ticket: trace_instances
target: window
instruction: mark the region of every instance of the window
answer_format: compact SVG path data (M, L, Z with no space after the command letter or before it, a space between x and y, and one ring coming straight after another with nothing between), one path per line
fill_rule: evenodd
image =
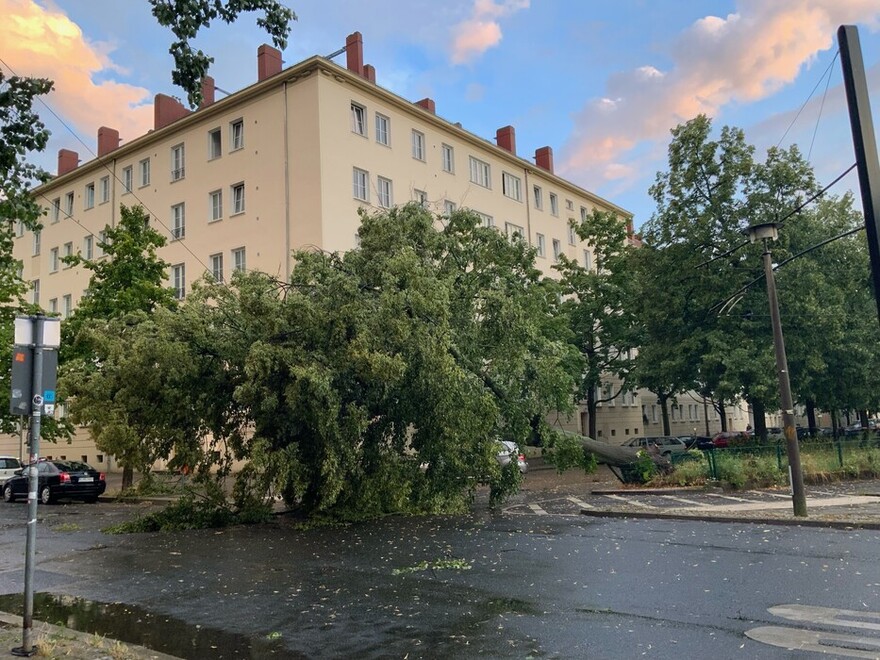
M232 250L233 264L233 271L246 271L246 249L243 247L236 249Z
M543 201L542 190L540 186L534 186L533 189L534 205L535 209L539 210L543 210Z
M185 298L185 264L172 265L171 271L172 277L172 286L174 290L174 297L179 300Z
M452 146L443 143L441 147L442 159L442 170L449 173L454 173L454 151Z
M72 312L72 297L69 293L63 296L62 301L61 315L63 319L68 318Z
M550 192L549 197L551 214L554 216L558 216L559 209L558 208L558 198L556 194Z
M94 207L95 201L95 185L93 182L85 185L84 204L84 209L90 209Z
M412 158L423 161L425 160L425 135L422 133L413 129L412 134Z
M105 253L104 246L108 245L107 244L107 234L106 230L103 230L98 233L97 240L97 256L103 256Z
M505 231L508 238L512 240L524 240L525 236L523 227L516 225L512 223L506 222L505 225Z
M585 269L591 270L592 264L592 256L589 250L585 249L584 251L583 249L584 265Z
M502 175L502 190L504 195L517 201L522 201L521 190L521 180L517 177L511 174L504 172Z
M185 238L185 204L181 203L171 207L171 235L173 240L179 240Z
M444 211L446 215L450 215L456 211L457 205L453 202L449 200L444 200Z
M59 258L59 249L56 247L50 249L49 262L50 272L55 272L58 270Z
M375 119L376 127L376 142L390 147L390 132L389 134L390 119L383 115L376 113Z
M413 199L417 202L423 207L427 206L428 201L427 198L427 192L419 190L413 190Z
M353 170L353 197L363 201L369 201L368 191L369 193L369 175L366 171L355 168Z
M23 222L19 219L16 223L16 237L20 238L24 236L25 231L25 227Z
M100 202L105 203L109 201L110 195L110 180L109 176L105 176L100 179Z
M572 200L566 199L566 209L572 211L573 211L574 207L573 201Z
M576 245L578 238L575 228L571 222L570 223L568 229L568 241L570 245Z
M223 214L222 207L222 190L217 190L210 193L209 194L210 221L216 221L222 219Z
M475 213L481 218L482 224L485 228L490 228L494 227L494 219L492 216L479 212Z
M60 218L61 201L60 198L56 198L52 201L51 214L52 222L55 223L59 222ZM19 227L23 228L23 226L20 222ZM20 232L18 235L19 236L23 235Z
M581 206L580 209L580 213L581 221L586 223L587 219L588 211L586 207Z
M39 255L41 250L41 232L38 230L33 233L32 255L35 256Z
M367 136L366 121L366 109L362 106L353 102L351 104L351 131L362 136Z
M554 260L558 260L561 254L561 242L557 239L553 239L552 242L553 252L553 256Z
M491 174L489 164L470 156L470 180L471 182L486 188L491 188Z
M53 298L49 300L49 312L55 315L58 311L58 300L57 298Z
M123 168L122 175L123 192L127 193L131 192L133 184L133 170L131 166Z
M244 126L242 118L230 123L230 133L231 151L243 149L244 145L244 141L243 130Z
M393 205L392 186L392 181L383 177L377 177L377 197L379 206L385 208L389 208Z
M222 154L222 145L221 132L220 128L217 128L208 132L208 158L213 159L220 158Z
M181 144L171 148L171 180L176 181L185 178L185 144Z
M243 213L245 210L245 186L244 182L233 185L231 188L232 202L232 215Z
M83 242L83 258L90 260L93 258L94 242L93 236L85 236Z
M151 177L151 170L150 159L148 158L140 161L139 164L139 176L140 186L142 187L150 185Z
M546 257L546 242L544 234L537 233L536 238L537 256L542 257Z
M69 217L73 215L74 207L74 192L68 192L65 197L65 211L67 216Z
M32 292L32 302L35 306L40 304L40 279L36 279L31 282Z
M210 261L211 273L214 279L218 282L224 282L223 271L223 253L219 253L209 256Z
M73 242L66 242L63 247L63 252L62 254L65 258L73 256ZM68 265L64 267L71 267Z

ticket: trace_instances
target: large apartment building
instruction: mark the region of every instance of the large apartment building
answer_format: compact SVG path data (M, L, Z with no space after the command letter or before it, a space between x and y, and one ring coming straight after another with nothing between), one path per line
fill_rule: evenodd
M102 126L97 133L97 156L81 163L77 152L59 151L57 177L34 191L47 210L41 233L19 231L14 254L23 264L22 277L32 285L32 301L64 318L75 308L88 284L88 270L66 267L60 259L79 252L88 258L100 257L98 242L104 229L118 222L120 205L143 205L153 227L165 233L170 241L160 254L170 265L169 280L179 298L185 297L193 281L207 271L222 281L235 269L258 269L286 279L292 268L291 250L311 247L341 252L356 246L360 208L379 209L417 200L440 214L463 206L478 212L486 224L510 235L518 233L537 249L539 264L547 274L560 253L592 267L592 250L571 231L568 221L583 218L594 208L613 211L631 226L631 213L555 174L551 146L538 147L531 159L518 156L513 126L498 128L494 144L437 115L432 98L411 102L376 85L374 68L363 63L362 35L355 33L347 37L345 68L319 55L284 69L279 51L263 44L257 51L257 82L219 100L210 77L203 82L204 102L194 113L162 93L155 97L153 131L121 144L118 130ZM599 426L603 438L612 442L645 432L640 397L629 393L613 406L605 405ZM47 449L111 468L86 439L72 445ZM584 415L575 415L564 426L583 431Z

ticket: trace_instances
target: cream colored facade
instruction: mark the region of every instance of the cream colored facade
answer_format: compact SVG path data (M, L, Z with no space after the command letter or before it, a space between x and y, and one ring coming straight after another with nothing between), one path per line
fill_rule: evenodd
M430 99L413 103L377 86L358 53L349 53L348 68L317 56L281 71L279 52L276 65L265 70L261 59L259 81L230 96L206 105L192 114L157 97L157 128L116 148L99 145L99 157L78 164L68 151L66 171L35 191L48 211L39 237L24 231L16 241L15 256L23 262L23 278L34 283L33 298L46 310L65 317L76 306L88 284L88 272L59 263L63 255L79 253L97 258L99 233L119 220L119 205L142 205L151 217L151 225L170 239L159 255L172 265L168 281L184 295L206 271L227 280L233 268L258 269L285 279L292 270L291 250L314 247L329 251L346 251L356 245L360 208L375 209L419 199L441 214L453 207L473 209L502 232L518 232L539 249L538 265L549 275L556 253L592 265L592 252L569 231L569 222L594 208L611 210L630 222L630 213L552 173L552 151L543 147L537 158L542 167L516 155L513 128L498 129L500 147L435 115ZM640 397L634 397L603 409L601 434L610 441L643 432ZM82 459L112 469L85 438L71 446L52 447L43 453ZM18 452L17 437L0 451ZM580 415L568 423L583 431ZM169 122L168 108L182 116Z

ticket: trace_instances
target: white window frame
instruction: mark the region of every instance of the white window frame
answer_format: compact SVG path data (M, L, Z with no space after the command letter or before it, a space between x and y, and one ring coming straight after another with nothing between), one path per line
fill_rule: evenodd
M574 204L572 200L568 199L566 199L566 209L570 211L574 211Z
M231 206L232 206L230 215L232 216L244 213L246 209L246 196L245 185L244 181L231 185Z
M59 268L59 247L54 247L50 249L49 258L49 269L51 273L57 272Z
M110 197L110 179L109 175L101 178L100 181L100 203L105 203L109 201Z
M592 270L592 254L589 249L583 249L584 262L584 266L587 271Z
M481 218L482 226L486 228L494 228L494 218L490 215L475 211L476 214Z
M38 256L41 251L41 231L37 230L33 232L32 252L32 256Z
M246 247L231 249L231 253L233 262L233 272L246 271L247 266L246 263Z
M239 118L230 122L230 153L244 148L244 123L242 118Z
M520 178L508 172L502 172L502 191L505 196L520 202L522 201L522 183Z
M215 222L221 220L223 215L222 188L209 193L209 222Z
M393 185L392 180L378 175L377 180L377 202L380 207L385 208L391 208L393 205Z
M32 295L32 302L35 306L40 304L40 279L36 279L31 281Z
M581 206L580 208L580 212L581 222L587 222L588 210L585 206Z
M356 167L353 167L353 197L361 201L369 202L369 194L370 190L369 177L369 172Z
M150 158L146 158L139 161L139 179L140 181L139 186L144 187L149 186L151 182L151 162Z
M68 192L65 196L65 212L67 217L72 217L74 210L74 197L75 197L73 192Z
M426 207L428 203L428 199L427 194L425 191L414 189L413 192L413 200L417 202L421 207Z
M454 148L450 145L444 143L441 145L442 165L443 171L451 174L455 174L454 157Z
M367 112L366 107L351 100L351 132L364 137L368 137L367 122Z
M185 201L171 206L171 237L173 241L185 239L186 235Z
M73 242L66 242L63 247L62 257L69 257L73 256ZM64 268L70 268L70 266L64 263Z
M56 223L60 221L61 198L59 197L52 200L51 207L51 212L52 224ZM20 237L23 235L23 223L19 222L17 236Z
M133 187L133 166L128 166L122 169L122 174L123 194L130 193Z
M578 242L578 238L576 230L574 226L570 223L568 227L568 241L570 245L575 246Z
M449 216L457 210L457 204L450 200L444 200L444 213Z
M212 277L218 282L224 282L223 263L223 253L221 252L209 256L209 260L210 264Z
M220 127L217 127L208 131L208 160L214 160L222 157L222 132Z
M179 300L181 300L186 296L185 263L171 265L171 281L174 292L174 297Z
M475 184L491 190L491 165L470 155L469 160L470 181Z
M65 319L69 317L72 311L72 294L65 294L62 298L61 318Z
M523 227L510 222L505 222L505 234L509 240L519 240L524 241L526 240L525 231Z
M89 260L93 259L94 253L94 240L93 236L89 235L84 237L83 242L83 258Z
M412 157L417 160L424 162L426 161L426 146L425 135L423 132L413 129L412 132Z
M385 146L390 146L390 118L387 116L377 112L375 115L375 124L376 142Z
M546 240L545 235L540 233L536 233L536 244L537 256L542 257L546 257Z
M541 186L533 185L534 209L543 211L543 192Z
M558 261L562 253L561 240L553 238L555 239L552 239L553 257L555 261Z
M550 207L550 211L552 216L558 216L559 214L558 200L558 196L554 193L549 193Z
M49 307L48 311L53 314L57 314L58 310L58 299L56 298L51 298L49 301Z
M171 147L171 180L172 182L181 180L185 178L185 162L186 158L185 149L185 143L181 143Z

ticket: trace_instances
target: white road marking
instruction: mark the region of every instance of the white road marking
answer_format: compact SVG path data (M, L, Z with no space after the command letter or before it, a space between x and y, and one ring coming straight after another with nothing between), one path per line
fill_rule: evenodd
M567 500L582 508L591 509L595 508L594 506L587 503L575 497L568 497Z
M538 505L536 504L528 504L529 508L535 513L539 515L547 515L547 512Z
M603 496L611 499L617 501L624 502L624 503L649 509L654 510L658 508L628 497L623 497L618 495L608 494L604 494Z
M670 495L661 495L662 498L670 500L679 502L693 506L704 507L708 507L712 505L706 503L693 500L685 498L678 497Z
M743 502L753 502L755 501L744 498L714 493L706 493L707 496L719 498L729 500Z
M860 611L794 604L787 604L768 608L769 613L794 621L803 621L828 625L842 626L872 630L880 630L880 612Z
M880 640L860 636L772 626L765 626L745 631L746 636L756 641L775 646L795 651L810 651L818 653L832 654L839 657L868 658L876 660L880 655Z
M791 494L784 494L780 493L752 490L747 492L752 494L759 495L775 497L780 498L791 499Z
M700 511L713 512L733 512L769 510L779 510L789 508L792 504L790 496L786 496L786 501L756 502L746 502L738 504L723 504L701 507ZM817 508L839 506L848 506L880 503L880 499L874 496L845 496L829 498L806 498L807 508L813 507Z

